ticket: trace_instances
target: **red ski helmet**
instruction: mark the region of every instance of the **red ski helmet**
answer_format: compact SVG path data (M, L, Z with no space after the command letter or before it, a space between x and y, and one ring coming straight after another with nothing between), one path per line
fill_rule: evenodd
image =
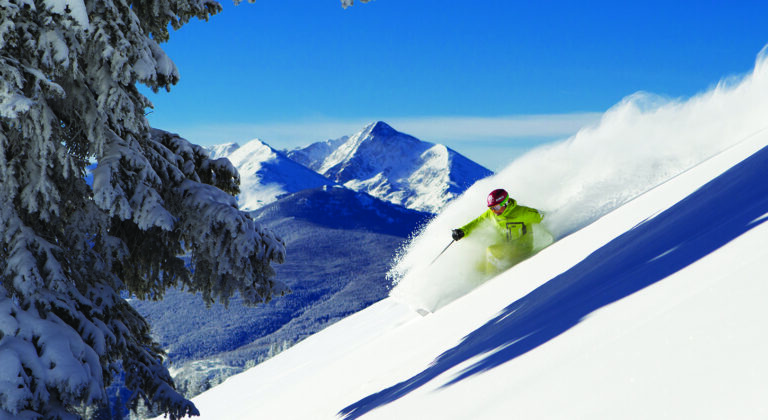
M498 205L504 205L509 198L507 191L503 189L496 189L489 194L487 198L487 205L489 208Z

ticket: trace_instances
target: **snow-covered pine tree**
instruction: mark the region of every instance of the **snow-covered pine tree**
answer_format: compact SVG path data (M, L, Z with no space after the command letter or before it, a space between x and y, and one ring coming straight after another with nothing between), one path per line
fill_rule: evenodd
M179 79L176 67L157 44L169 38L168 24L177 29L194 17L204 20L221 9L219 3L209 0L0 0L0 373L0 418L75 419L80 406L104 403L107 385L122 365L133 406L142 400L174 418L197 413L194 405L177 393L163 361L163 349L151 339L149 325L122 297L161 298L165 290L176 285L201 294L207 302L226 301L235 292L254 305L286 292L286 286L273 278L272 262L283 262L285 251L283 241L239 211L232 195L238 191L238 173L227 160L210 160L201 148L169 133L150 129L143 112L152 104L137 90L137 83L166 90ZM90 163L95 162L92 185L85 180ZM191 258L191 268L178 257L186 252Z

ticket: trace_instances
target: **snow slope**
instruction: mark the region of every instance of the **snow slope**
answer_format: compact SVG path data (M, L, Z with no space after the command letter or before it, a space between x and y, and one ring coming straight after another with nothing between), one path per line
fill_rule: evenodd
M762 57L752 74L684 102L648 103L648 97L632 97L607 113L599 125L583 131L565 143L531 153L454 201L409 245L392 272L399 283L392 296L325 329L274 358L230 379L193 400L205 419L277 418L282 419L391 418L660 419L758 419L768 417L768 367L767 310L768 236L768 125L768 70ZM425 267L449 239L449 228L477 213L490 185L507 185L520 202L546 210L548 226L560 240L531 258L479 286L461 274L469 238L449 250L433 267ZM420 317L408 307L449 293L452 300L427 317ZM536 177L526 177L533 167L540 169Z

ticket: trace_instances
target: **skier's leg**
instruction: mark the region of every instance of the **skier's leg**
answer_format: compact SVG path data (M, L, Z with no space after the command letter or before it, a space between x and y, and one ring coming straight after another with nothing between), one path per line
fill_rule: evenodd
M504 244L495 244L487 247L486 258L486 274L496 274L508 268L507 258L508 260L508 246Z
M506 270L523 261L531 255L531 243L522 243L524 244L514 243L511 244L505 243L503 244L499 244L489 247L489 269L493 270L494 273L498 273Z

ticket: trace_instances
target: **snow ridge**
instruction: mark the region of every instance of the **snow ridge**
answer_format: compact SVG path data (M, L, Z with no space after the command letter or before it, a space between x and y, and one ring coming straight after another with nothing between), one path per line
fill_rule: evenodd
M288 158L281 152L274 149L259 139L254 139L240 147L232 143L219 145L209 148L209 154L213 157L227 157L237 169L241 176L240 193L238 197L238 204L240 208L247 211L254 210L272 202L288 194L307 189L334 185L335 183L325 178L308 168Z
M216 159L226 157L236 151L240 147L239 144L232 142L228 143L225 143L212 146L206 148L211 159Z
M304 164L326 177L355 191L363 191L381 199L413 209L435 213L477 181L492 174L489 170L473 162L449 148L420 140L407 134L401 133L384 122L380 121L369 125L356 134L335 140L318 143L288 152L287 156Z

